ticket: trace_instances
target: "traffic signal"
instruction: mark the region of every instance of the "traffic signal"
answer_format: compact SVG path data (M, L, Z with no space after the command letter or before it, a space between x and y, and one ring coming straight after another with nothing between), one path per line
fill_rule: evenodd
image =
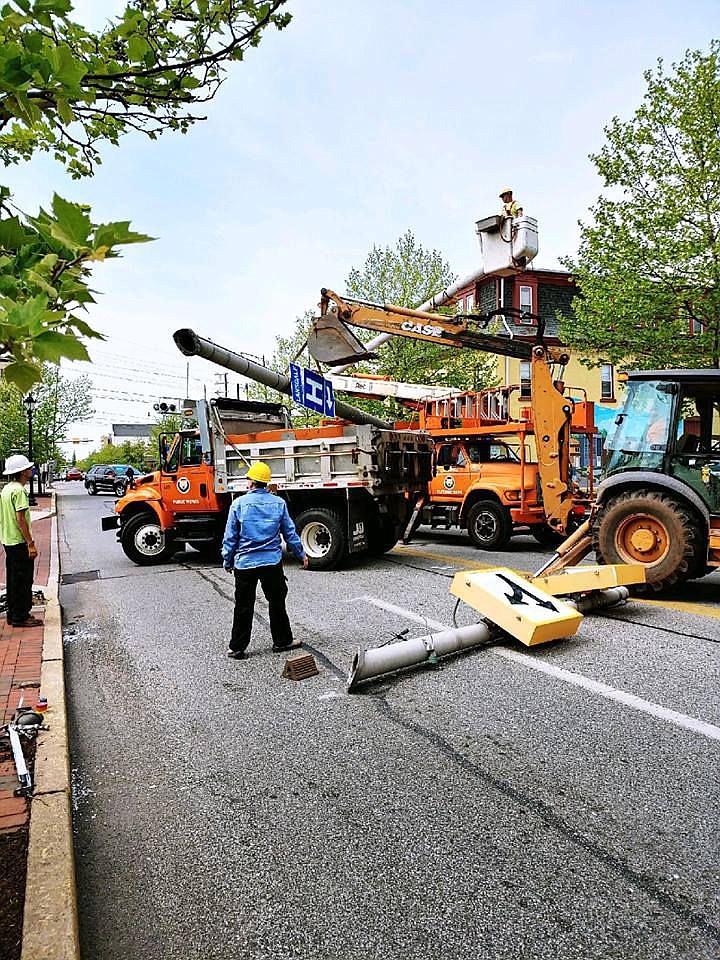
M176 412L176 404L164 402L154 403L153 408L154 410L163 414L174 413Z

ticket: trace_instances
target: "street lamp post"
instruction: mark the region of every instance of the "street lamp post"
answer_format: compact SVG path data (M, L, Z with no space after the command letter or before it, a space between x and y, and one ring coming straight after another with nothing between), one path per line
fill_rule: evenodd
M27 412L28 422L28 460L33 461L33 412L37 404L37 401L31 392L23 400ZM37 504L34 493L34 476L31 472L30 480L29 503L32 507Z

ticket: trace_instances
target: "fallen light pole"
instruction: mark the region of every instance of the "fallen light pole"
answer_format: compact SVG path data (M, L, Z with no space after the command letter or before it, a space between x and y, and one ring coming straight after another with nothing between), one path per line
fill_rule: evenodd
M485 643L498 634L496 630L490 628L487 624L479 623L399 641L376 648L364 650L360 647L354 656L347 682L347 692L353 692L358 684L385 674L425 663L431 663L438 658Z
M491 642L510 637L530 646L569 636L574 633L584 613L618 605L629 598L629 588L623 584L579 593L576 598L565 596L558 600L552 592L545 593L536 582L530 582L505 569L490 571L458 573L450 590L482 613L492 613L491 620L457 628L443 630L369 649L358 648L354 656L347 680L347 693L355 692L359 684L395 672L424 664L433 664L440 658ZM626 579L629 583L644 579L644 571L621 565L600 568L586 567L564 578L568 586L579 581L580 573L585 583L591 578L607 581ZM503 621L504 629L500 628L493 620Z

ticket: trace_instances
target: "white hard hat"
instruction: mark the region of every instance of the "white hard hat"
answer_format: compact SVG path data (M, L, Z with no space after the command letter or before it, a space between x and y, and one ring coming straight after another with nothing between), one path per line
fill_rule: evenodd
M14 455L6 458L4 474L10 476L21 472L34 466L34 463L28 460L28 458L23 455Z
M501 198L506 194L512 194L513 192L512 188L507 187L500 191L499 197Z

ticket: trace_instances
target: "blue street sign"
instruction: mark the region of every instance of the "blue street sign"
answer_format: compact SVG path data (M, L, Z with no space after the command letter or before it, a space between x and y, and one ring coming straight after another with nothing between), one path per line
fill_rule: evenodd
M303 405L304 394L303 387L303 371L301 367L294 363L290 363L290 376L292 396L293 401Z
M315 372L308 369L304 369L304 394L303 405L320 413L324 413L324 387L325 381L321 374Z
M324 403L324 412L327 417L335 417L335 402L333 384L329 381L325 380L324 383L325 388Z
M318 372L303 368L296 364L290 363L290 376L292 397L293 401L331 418L335 416L335 402L333 385Z

